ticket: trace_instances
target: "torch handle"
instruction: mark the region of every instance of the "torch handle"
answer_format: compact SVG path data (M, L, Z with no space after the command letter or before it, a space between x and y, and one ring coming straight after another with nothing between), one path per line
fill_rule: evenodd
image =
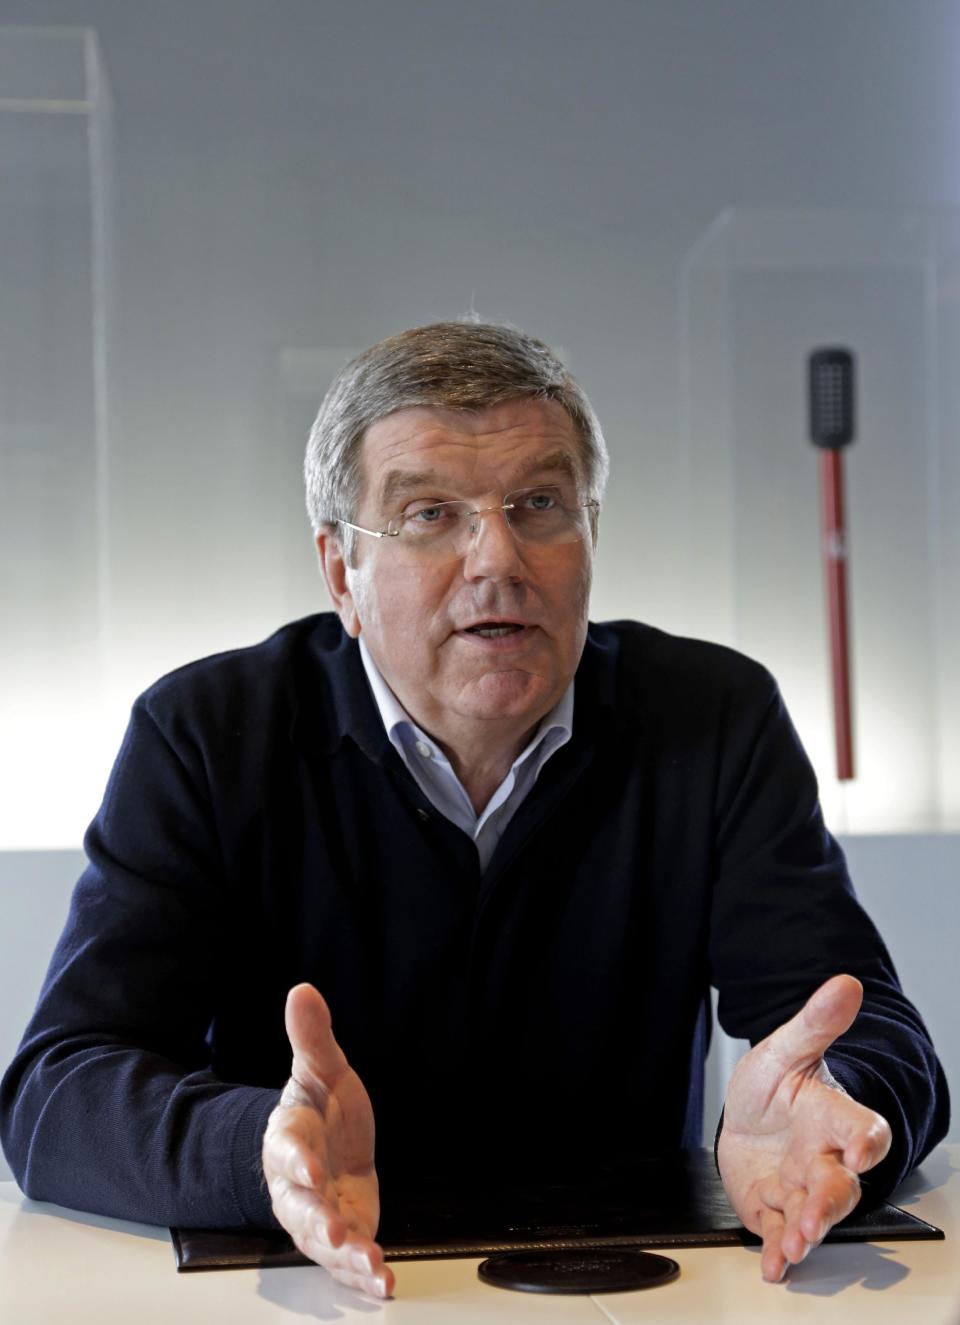
M826 581L830 644L837 774L839 780L849 780L854 777L851 720L851 673L849 648L846 541L844 503L844 481L842 453L839 449L823 449L820 454L823 551Z

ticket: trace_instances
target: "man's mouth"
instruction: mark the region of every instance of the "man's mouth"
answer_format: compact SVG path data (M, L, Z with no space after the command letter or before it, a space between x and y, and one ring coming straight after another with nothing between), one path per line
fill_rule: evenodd
M475 625L465 628L465 632L481 636L485 638L496 638L517 633L525 629L523 625L517 623L501 622L482 622Z

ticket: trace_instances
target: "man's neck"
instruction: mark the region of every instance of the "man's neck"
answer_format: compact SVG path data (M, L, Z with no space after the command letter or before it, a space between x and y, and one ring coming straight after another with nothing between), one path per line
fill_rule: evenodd
M508 773L512 765L532 738L540 720L514 736L499 730L495 733L483 730L491 723L471 723L468 730L451 740L449 734L442 737L425 726L423 728L440 746L469 797L475 812L479 816ZM468 757L464 757L462 751L469 751Z

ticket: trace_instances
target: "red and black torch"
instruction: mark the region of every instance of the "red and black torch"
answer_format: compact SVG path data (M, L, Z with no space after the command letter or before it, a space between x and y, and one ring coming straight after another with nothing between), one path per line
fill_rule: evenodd
M809 403L811 440L820 450L820 477L822 544L826 580L837 772L838 780L849 780L854 777L847 565L848 557L845 518L843 449L853 441L855 433L855 362L853 354L845 348L822 348L810 354L809 361Z

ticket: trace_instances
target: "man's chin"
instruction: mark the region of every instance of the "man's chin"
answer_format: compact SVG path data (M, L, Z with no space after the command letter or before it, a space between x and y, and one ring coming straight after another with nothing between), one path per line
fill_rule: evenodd
M482 720L511 720L526 719L534 723L552 707L551 690L545 678L520 669L505 669L488 673L465 687L461 692L457 706L462 716Z

